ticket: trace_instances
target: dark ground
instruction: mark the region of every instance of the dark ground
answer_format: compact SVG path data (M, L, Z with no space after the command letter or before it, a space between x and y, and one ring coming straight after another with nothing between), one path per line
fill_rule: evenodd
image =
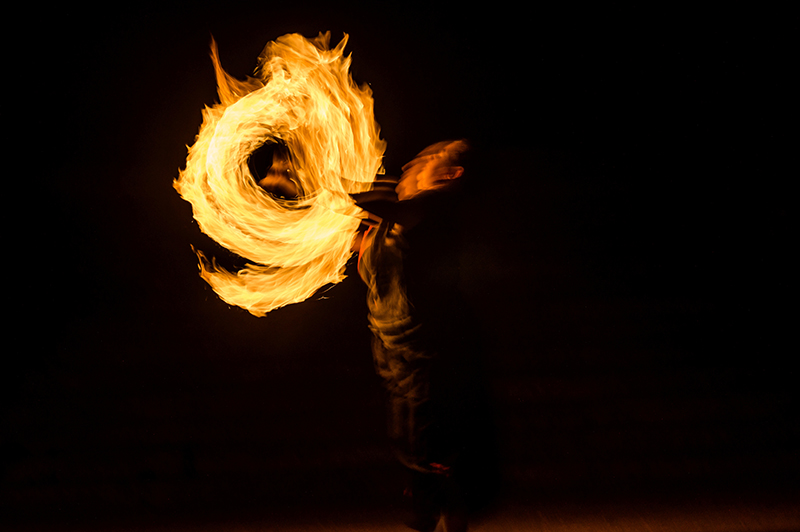
M191 244L232 263L238 262L201 234L172 185L200 123L200 109L216 99L208 45L213 33L228 71L240 77L250 73L264 44L286 33L349 32L355 80L372 85L390 174L428 143L464 135L477 145L476 180L463 214L469 239L460 256L464 293L477 317L488 354L486 374L497 431L502 488L486 530L797 530L798 418L791 404L797 371L786 361L789 347L789 175L778 162L785 151L786 78L784 14L764 11L730 13L608 7L586 10L535 8L526 16L495 3L472 8L278 7L190 4L179 8L34 9L5 45L10 61L4 78L7 160L16 162L8 172L7 280L11 338L4 355L0 485L0 520L21 529L99 528L393 530L403 484L384 435L384 396L371 364L363 288L351 264L348 279L321 296L258 319L222 303L198 276Z

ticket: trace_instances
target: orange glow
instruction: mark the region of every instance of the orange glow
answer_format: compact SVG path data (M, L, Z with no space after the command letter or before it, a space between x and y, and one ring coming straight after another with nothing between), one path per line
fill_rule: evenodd
M385 146L374 118L371 89L357 86L349 75L350 57L343 55L347 34L335 48L329 48L330 32L309 40L297 34L286 35L267 45L260 58L256 75L243 81L232 78L221 67L216 46L212 41L212 59L216 73L220 103L203 110L203 121L194 145L190 147L185 168L173 184L181 197L192 204L194 216L202 231L226 248L253 262L238 272L229 272L210 261L198 250L201 275L225 302L241 307L258 316L285 305L305 300L326 284L340 282L360 221L360 212L348 194L369 190L376 174L383 172L381 164ZM276 159L270 172L258 185L248 165L249 156L263 144L280 143L288 147L288 161ZM297 196L281 197L269 192L271 182L276 190L300 192Z

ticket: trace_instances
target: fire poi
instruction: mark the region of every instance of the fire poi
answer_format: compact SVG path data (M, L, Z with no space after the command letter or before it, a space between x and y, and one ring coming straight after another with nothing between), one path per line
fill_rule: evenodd
M379 128L374 119L372 93L368 86L357 86L349 75L350 57L342 54L348 38L347 34L334 49L329 48L330 33L321 34L312 40L293 33L268 44L260 57L255 76L239 81L222 70L216 45L212 42L212 59L216 74L220 103L204 109L202 124L194 145L189 148L186 166L173 185L182 197L193 205L193 215L202 231L218 243L251 262L238 272L226 271L196 249L202 276L222 299L259 317L274 309L307 299L323 286L341 281L360 222L360 210L348 194L369 191L377 173L381 173L385 142L379 139ZM288 186L297 194L283 197L259 187L248 163L253 152L270 143L286 146Z

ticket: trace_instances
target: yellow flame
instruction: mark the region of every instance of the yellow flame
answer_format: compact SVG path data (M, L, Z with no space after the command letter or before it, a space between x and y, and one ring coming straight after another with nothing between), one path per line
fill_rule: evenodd
M276 308L306 299L324 285L342 281L361 213L348 194L369 190L376 174L381 172L385 142L379 139L379 128L374 119L372 93L368 86L357 87L349 74L350 56L342 56L348 35L333 49L329 47L330 33L309 40L297 34L286 35L265 46L255 76L243 81L232 78L221 67L216 46L212 41L212 59L216 73L220 103L203 110L203 121L195 142L189 149L186 166L173 184L182 198L192 203L194 216L203 232L231 251L253 262L235 273L222 269L198 251L201 275L222 299L259 317ZM249 156L264 143L282 142L288 149L292 170L301 195L287 201L258 187L248 165Z

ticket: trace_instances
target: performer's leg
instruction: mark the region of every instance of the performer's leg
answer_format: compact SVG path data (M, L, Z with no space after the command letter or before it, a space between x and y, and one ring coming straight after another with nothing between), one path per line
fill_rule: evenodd
M434 532L440 519L442 492L441 478L436 474L411 471L411 486L407 493L411 499L411 519L407 524L410 528L422 532Z

